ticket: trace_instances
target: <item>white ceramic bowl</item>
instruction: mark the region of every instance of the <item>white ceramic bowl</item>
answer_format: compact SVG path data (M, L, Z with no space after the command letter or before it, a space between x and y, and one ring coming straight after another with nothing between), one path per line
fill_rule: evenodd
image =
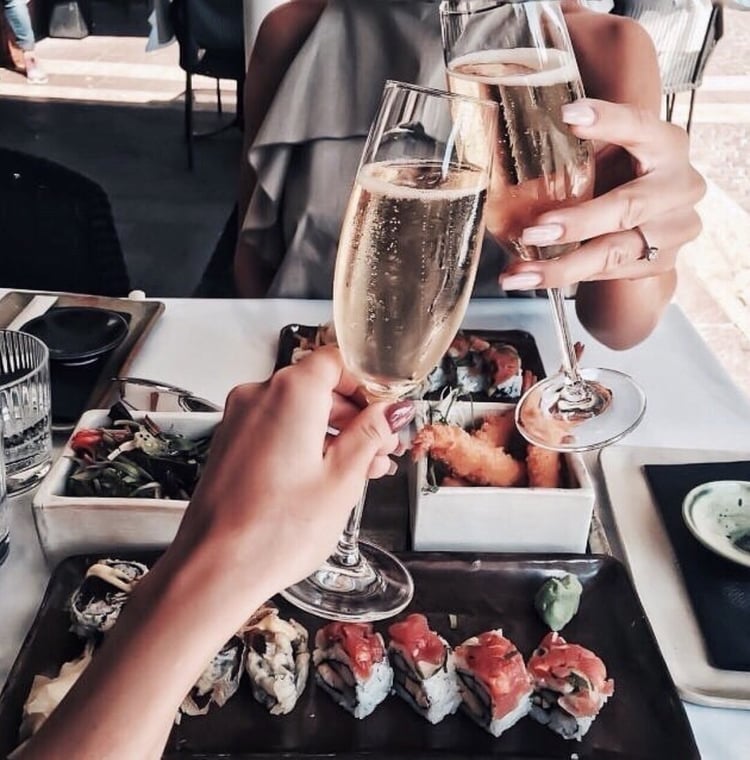
M725 480L707 482L696 487L689 492L683 502L683 518L689 530L702 544L720 556L750 568L750 481Z
M137 498L105 498L65 496L65 483L74 465L70 458L73 453L69 442L43 481L34 497L32 507L38 536L48 562L52 567L68 555L122 549L145 549L164 548L173 539L187 504L184 500ZM184 412L133 412L134 418L141 419L147 414L162 430L178 433L190 438L198 438L210 434L221 419L222 413ZM82 416L75 429L94 428L108 424L108 410L90 410Z
M413 548L418 551L442 551L533 552L565 552L580 553L586 550L595 495L589 476L579 455L565 454L564 458L571 483L567 488L491 487L431 487L427 479L427 464L424 458L411 465L409 473L410 507ZM450 408L448 420L464 424L494 411L512 412L514 407L510 404L457 402ZM417 429L425 424L430 407L426 402L418 411L416 422Z

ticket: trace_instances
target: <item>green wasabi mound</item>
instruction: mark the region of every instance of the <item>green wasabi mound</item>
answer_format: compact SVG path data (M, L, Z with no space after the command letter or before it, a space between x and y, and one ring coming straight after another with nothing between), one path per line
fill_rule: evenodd
M583 589L581 583L575 575L567 574L559 578L550 578L540 587L535 596L534 603L537 611L547 626L553 631L560 631L578 612L580 599Z

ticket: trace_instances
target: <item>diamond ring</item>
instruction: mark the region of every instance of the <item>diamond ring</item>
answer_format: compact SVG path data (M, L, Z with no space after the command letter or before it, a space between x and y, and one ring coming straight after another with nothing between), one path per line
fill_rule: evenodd
M650 244L640 226L637 226L633 228L635 232L637 232L640 237L643 244L642 254L638 260L644 260L648 262L653 262L657 260L659 253L659 248Z

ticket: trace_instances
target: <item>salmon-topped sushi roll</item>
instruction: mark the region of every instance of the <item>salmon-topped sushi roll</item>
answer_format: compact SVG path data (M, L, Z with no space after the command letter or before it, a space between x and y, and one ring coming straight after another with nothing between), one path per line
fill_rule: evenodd
M320 629L316 635L313 656L316 682L342 707L360 719L370 714L389 695L393 682L393 671L386 655L383 637L373 630L372 624L332 622Z
M488 631L467 640L455 649L455 663L464 709L472 719L494 736L499 736L529 712L531 705L532 686L522 656L513 643L502 635L502 629Z
M388 653L394 669L394 690L420 714L435 725L448 715L456 712L461 701L455 669L453 652L445 639L430 629L426 616L419 614L411 614L405 620L393 624L388 628L390 638Z
M567 739L582 739L605 703L614 692L614 680L608 679L604 663L597 655L580 645L567 643L557 632L549 632L529 659L528 668L534 687L531 712L533 718Z

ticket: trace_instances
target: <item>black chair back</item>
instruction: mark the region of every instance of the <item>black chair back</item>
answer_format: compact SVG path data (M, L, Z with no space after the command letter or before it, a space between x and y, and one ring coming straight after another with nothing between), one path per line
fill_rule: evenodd
M245 68L243 0L173 0L170 7L173 25L179 45L179 65L187 72L220 78L239 80L244 77Z
M24 153L0 148L0 287L60 291L112 296L126 296L130 289L129 278L107 195L99 185L87 177L56 163Z
M179 64L186 73L184 124L188 167L192 170L194 162L194 139L217 134L232 126L242 127L242 102L245 74L244 23L243 0L172 0L170 7L171 20L179 46ZM217 111L222 114L221 92L218 79L232 79L236 81L237 104L234 119L214 129L202 132L195 132L193 124L194 97L192 79L194 74L216 78Z

